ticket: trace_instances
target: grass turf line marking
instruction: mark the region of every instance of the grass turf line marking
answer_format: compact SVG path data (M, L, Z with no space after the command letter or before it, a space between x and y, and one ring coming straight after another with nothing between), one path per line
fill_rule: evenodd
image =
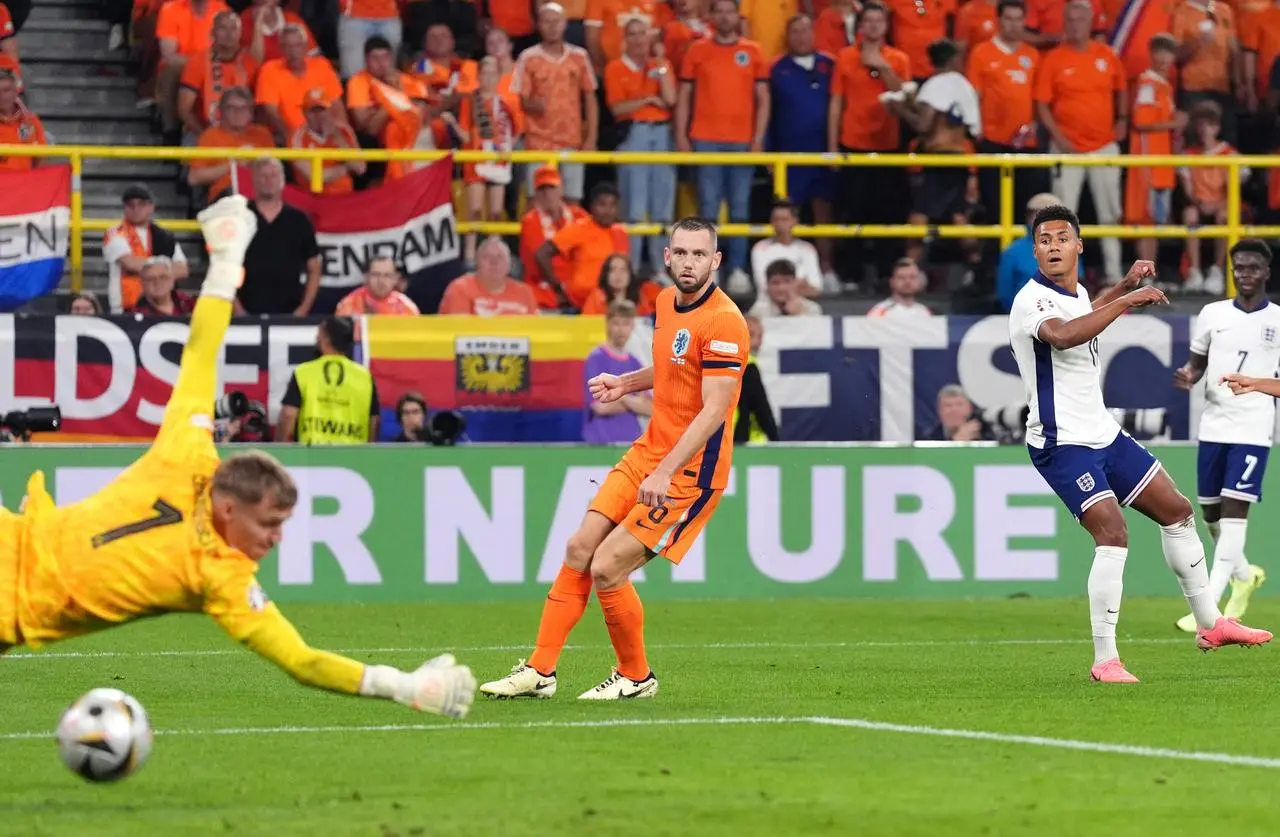
M1187 751L1143 746L1094 742L982 731L939 728L927 726L907 725L848 718L814 717L805 720L819 725L926 736L952 738L1044 747L1069 750L1199 762L1208 762L1226 765L1280 769L1280 759L1263 757L1196 751Z
M970 730L899 724L862 719L815 716L766 716L761 717L655 718L623 718L592 720L510 723L500 722L368 725L358 726L293 726L163 730L156 730L156 736L218 736L304 734L332 734L386 732L462 732L476 730L586 729L630 727L784 725L804 724L923 736L960 739L1149 758L1214 763L1234 766L1280 769L1280 759L1254 756L1184 750ZM0 742L51 738L52 731L30 731L26 732L0 733Z
M984 639L954 640L819 642L670 643L647 644L646 648L660 650L697 650L802 649L836 649L932 647L1029 646L1089 645L1090 639ZM243 653L242 648L220 649L187 649L140 651L101 651L32 653L26 652L0 656L0 662L74 659L152 657L202 657L235 655ZM510 652L529 651L531 644L521 644L460 647L403 647L329 648L324 650L344 654L405 653L443 653L446 649L451 653ZM1189 638L1127 638L1122 641L1128 644L1154 645L1192 643ZM564 650L608 650L612 646L598 645L567 645Z

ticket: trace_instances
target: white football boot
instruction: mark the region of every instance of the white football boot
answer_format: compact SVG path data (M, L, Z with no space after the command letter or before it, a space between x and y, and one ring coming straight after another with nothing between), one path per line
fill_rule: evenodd
M615 669L609 677L596 687L580 695L578 700L620 700L636 698L650 698L657 695L659 688L659 684L654 674L650 672L647 677L639 681L635 681L621 674Z
M550 698L556 693L556 677L554 672L549 675L543 675L527 664L522 658L513 668L510 674L500 679L482 684L479 688L480 692L490 697L503 699L523 697Z

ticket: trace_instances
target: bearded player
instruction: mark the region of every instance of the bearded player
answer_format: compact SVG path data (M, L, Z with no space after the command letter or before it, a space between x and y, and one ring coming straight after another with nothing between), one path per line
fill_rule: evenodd
M629 576L657 554L678 565L713 513L726 485L732 453L732 421L747 360L749 338L746 323L736 304L709 279L721 262L714 225L692 217L674 225L664 258L676 285L661 292L657 300L653 366L620 376L601 374L588 382L592 397L605 404L631 394L653 390L653 415L648 427L609 474L567 547L565 560L545 602L532 657L520 661L508 676L481 686L482 693L501 698L554 696L558 658L572 630L583 614L594 585L618 663L612 674L579 699L608 700L654 697L659 683L645 658L643 607Z
M1106 683L1138 683L1119 658L1116 641L1124 567L1128 556L1127 527L1121 506L1130 506L1159 525L1165 561L1177 577L1195 621L1197 646L1206 651L1228 645L1260 645L1273 639L1270 632L1249 628L1223 616L1210 590L1204 550L1196 531L1194 509L1152 453L1122 430L1103 403L1098 336L1126 311L1168 301L1162 292L1141 282L1156 275L1154 263L1138 260L1123 280L1093 301L1078 279L1078 261L1083 251L1078 217L1064 206L1049 206L1036 214L1031 229L1038 270L1015 296L1008 321L1010 341L1029 403L1026 440L1032 464L1095 541L1095 552L1087 586L1095 654L1091 677Z
M302 684L342 693L390 699L419 710L459 718L468 714L476 683L469 670L445 654L410 672L356 661L310 648L255 581L259 562L281 539L282 528L297 502L297 490L288 472L271 456L254 450L220 461L212 437L218 354L228 327L237 290L244 280L243 257L256 231L256 220L242 195L219 200L199 216L211 261L195 310L178 377L159 432L150 450L104 489L77 504L57 508L46 491L42 472L32 475L21 515L0 509L0 653L17 646L35 647L162 613L202 611L210 616L234 639L280 667Z

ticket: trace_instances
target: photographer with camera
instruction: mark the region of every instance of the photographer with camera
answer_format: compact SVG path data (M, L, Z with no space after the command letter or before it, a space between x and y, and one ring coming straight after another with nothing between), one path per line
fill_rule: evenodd
M12 411L0 416L0 443L29 442L33 432L55 432L61 429L61 415L59 406L54 405L46 407L33 407L23 411Z
M216 402L214 411L215 419L215 441L219 443L258 443L271 441L266 408L260 401L251 401L243 391L231 391Z
M461 414L451 410L442 410L429 417L427 402L419 393L411 392L402 396L396 404L396 417L401 429L393 441L399 443L430 443L437 446L452 446L459 440L465 428L465 420Z
M937 397L937 412L940 423L926 436L924 440L961 442L996 441L991 428L976 409L959 385L951 383L940 390Z

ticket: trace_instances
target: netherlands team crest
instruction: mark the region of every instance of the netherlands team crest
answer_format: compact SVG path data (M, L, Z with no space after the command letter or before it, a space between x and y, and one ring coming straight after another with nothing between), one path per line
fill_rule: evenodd
M734 53L734 61L737 66L742 67L748 66L749 62L749 57L746 51L740 50Z
M1092 491L1096 486L1096 482L1091 474L1086 473L1077 478L1076 483L1081 490L1081 491L1088 492Z
M674 358L680 358L685 355L689 347L691 340L691 335L688 330L682 328L677 331L672 343L672 354Z

